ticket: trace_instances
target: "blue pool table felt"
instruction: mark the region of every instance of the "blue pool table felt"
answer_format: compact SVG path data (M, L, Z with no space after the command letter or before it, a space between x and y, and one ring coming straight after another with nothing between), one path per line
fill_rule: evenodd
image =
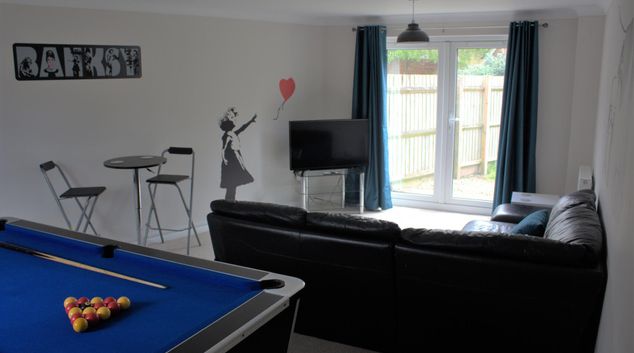
M168 289L160 289L38 258L34 256L0 248L0 352L165 352L259 293L261 289L257 281L149 257L117 249L113 258L102 258L100 246L7 224L4 231L0 231L0 240L98 267L166 285ZM96 329L81 333L74 332L63 307L63 301L67 296L106 297L129 296L133 307L101 323Z

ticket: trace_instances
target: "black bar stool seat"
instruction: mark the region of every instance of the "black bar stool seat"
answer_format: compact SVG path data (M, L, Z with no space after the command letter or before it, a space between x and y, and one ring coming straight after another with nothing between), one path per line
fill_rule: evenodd
M67 199L65 198L88 197L94 197L98 196L107 189L104 187L75 187L69 189L60 195L60 198Z
M146 180L147 183L166 184L175 184L181 182L181 181L189 179L189 176L185 175L158 174L160 175L158 175L153 177Z

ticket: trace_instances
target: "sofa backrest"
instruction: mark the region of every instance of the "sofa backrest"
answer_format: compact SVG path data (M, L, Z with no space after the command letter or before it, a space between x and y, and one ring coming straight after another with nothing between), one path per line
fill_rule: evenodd
M253 221L262 223L294 228L303 228L305 225L307 212L303 209L295 207L268 203L241 201L215 200L211 202L210 207L213 213L230 217Z
M471 255L476 257L504 259L543 264L560 265L578 267L591 267L596 265L596 259L584 246L577 244L567 244L554 240L525 235L513 235L496 233L476 232L430 229L417 229L409 228L402 231L401 237L403 246L457 254Z
M314 213L308 213L306 219L306 225L308 229L329 234L336 234L342 237L347 237L351 239L384 241L392 243L396 242L400 235L401 231L398 225L394 223L386 221L352 215L336 213L326 213L316 212Z
M394 244L400 233L400 228L394 223L341 214L307 213L303 210L293 207L251 202L217 200L211 203L212 212L207 216L216 260L297 277L305 281L306 286L302 294L296 325L297 332L379 351L387 351L394 341L395 329L394 261L393 254Z
M561 242L573 245L580 245L584 247L588 250L590 256L594 257L595 261L599 259L603 244L603 237L601 224L595 206L596 199L594 193L590 190L583 190L566 195L561 198L553 208L544 234L544 238Z

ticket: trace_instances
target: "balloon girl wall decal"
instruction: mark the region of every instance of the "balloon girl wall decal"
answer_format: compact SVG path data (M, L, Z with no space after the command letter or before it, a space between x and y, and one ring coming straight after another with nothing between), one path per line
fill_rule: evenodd
M293 78L286 79L281 79L279 82L279 89L283 99L283 101L278 108L276 117L273 119L276 120L279 118L280 112L284 107L289 98L292 96L295 90L295 82Z
M222 147L221 156L222 160L221 167L221 178L220 187L226 189L225 200L235 200L236 196L236 190L238 186L248 184L254 181L253 177L246 168L243 156L241 150L239 135L250 125L256 121L257 113L239 128L235 130L236 124L236 120L239 115L235 107L230 107L219 120L219 127L224 132L222 136Z

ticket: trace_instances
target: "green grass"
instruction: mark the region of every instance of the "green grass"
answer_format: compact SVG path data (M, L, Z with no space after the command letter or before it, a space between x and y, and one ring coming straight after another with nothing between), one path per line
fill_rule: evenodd
M487 166L487 171L485 177L488 180L495 180L497 167L497 162L495 161L491 162L489 162Z

